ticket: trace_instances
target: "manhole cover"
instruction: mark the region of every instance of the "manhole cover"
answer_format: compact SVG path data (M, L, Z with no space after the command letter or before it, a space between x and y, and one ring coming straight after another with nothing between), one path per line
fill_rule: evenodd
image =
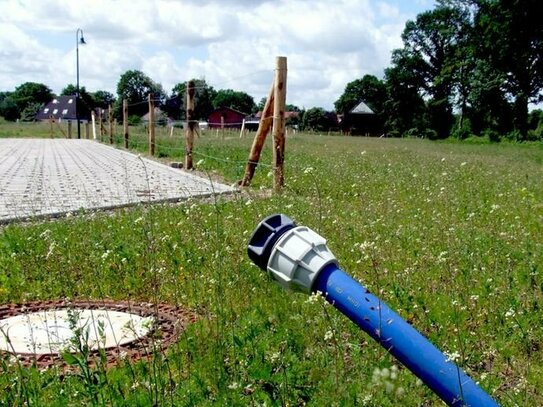
M116 302L110 301L80 301L74 302L51 301L29 303L22 305L12 304L0 305L0 353L14 354L23 364L43 366L63 363L62 352L76 353L84 346L89 348L90 359L102 352L106 355L108 365L114 364L120 359L136 359L149 356L158 351L162 351L175 341L187 324L195 321L196 316L193 312L180 308L162 304Z

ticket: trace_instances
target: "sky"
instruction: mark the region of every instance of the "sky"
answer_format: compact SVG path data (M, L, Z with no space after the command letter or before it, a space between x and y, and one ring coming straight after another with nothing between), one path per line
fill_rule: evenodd
M0 91L11 91L24 82L44 83L57 94L67 85L76 83L76 47L79 27L87 44L79 46L80 85L90 92L105 90L115 94L120 76L128 70L140 70L162 85L168 96L175 84L194 78L203 78L216 89L230 89L247 92L258 103L268 92L273 79L276 56L286 56L288 68L287 85L287 102L303 108L320 107L331 110L349 82L369 74L382 78L386 67L390 65L391 50L402 47L401 36L406 21L415 19L418 13L434 8L434 0L153 0L0 0Z

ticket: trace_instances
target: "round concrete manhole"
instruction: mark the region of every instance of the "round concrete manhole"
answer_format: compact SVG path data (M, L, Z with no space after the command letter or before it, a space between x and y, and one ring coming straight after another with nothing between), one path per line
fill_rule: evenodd
M154 352L163 350L173 343L188 323L195 321L197 315L187 310L162 304L114 302L110 301L80 301L76 302L51 301L30 303L19 305L14 304L0 305L0 353L8 353L14 355L25 365L35 364L41 367L53 364L63 363L62 353L75 353L81 351L82 347L88 347L90 357L97 356L100 352L105 353L108 365L114 364L120 359L136 359L149 356Z

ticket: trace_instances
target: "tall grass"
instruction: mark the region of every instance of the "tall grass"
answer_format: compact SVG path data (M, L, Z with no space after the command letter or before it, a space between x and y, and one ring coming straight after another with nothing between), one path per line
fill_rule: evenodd
M285 292L275 285L246 258L246 244L252 230L264 216L281 211L322 234L344 269L371 289L452 358L504 406L543 406L543 182L543 149L541 145L466 145L458 143L311 135L297 135L287 139L285 191L280 195L267 194L272 185L270 166L259 167L252 187L242 194L202 201L194 199L178 204L143 206L109 212L84 213L62 219L4 226L0 236L0 303L65 298L103 298L170 303L195 310L203 317L185 331L179 341L164 355L158 353L149 361L123 362L116 368L101 372L108 384L94 387L101 394L90 396L82 376L57 370L21 369L9 354L0 358L0 404L11 405L258 405L358 405L379 406L442 405L438 398L376 344L321 299ZM195 141L195 160L202 175L232 183L241 179L251 140L236 133L218 134L208 132ZM181 160L184 153L181 133L172 137L159 134L157 152L162 160ZM144 133L130 135L135 149L146 152ZM262 163L272 161L268 145Z

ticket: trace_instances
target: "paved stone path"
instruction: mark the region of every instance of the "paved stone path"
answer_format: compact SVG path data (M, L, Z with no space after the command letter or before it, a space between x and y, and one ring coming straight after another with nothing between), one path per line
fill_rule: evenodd
M157 202L233 191L232 187L210 181L177 169L89 140L47 139L0 139L0 222L35 216L61 214L81 209L108 208L123 206L143 202Z

